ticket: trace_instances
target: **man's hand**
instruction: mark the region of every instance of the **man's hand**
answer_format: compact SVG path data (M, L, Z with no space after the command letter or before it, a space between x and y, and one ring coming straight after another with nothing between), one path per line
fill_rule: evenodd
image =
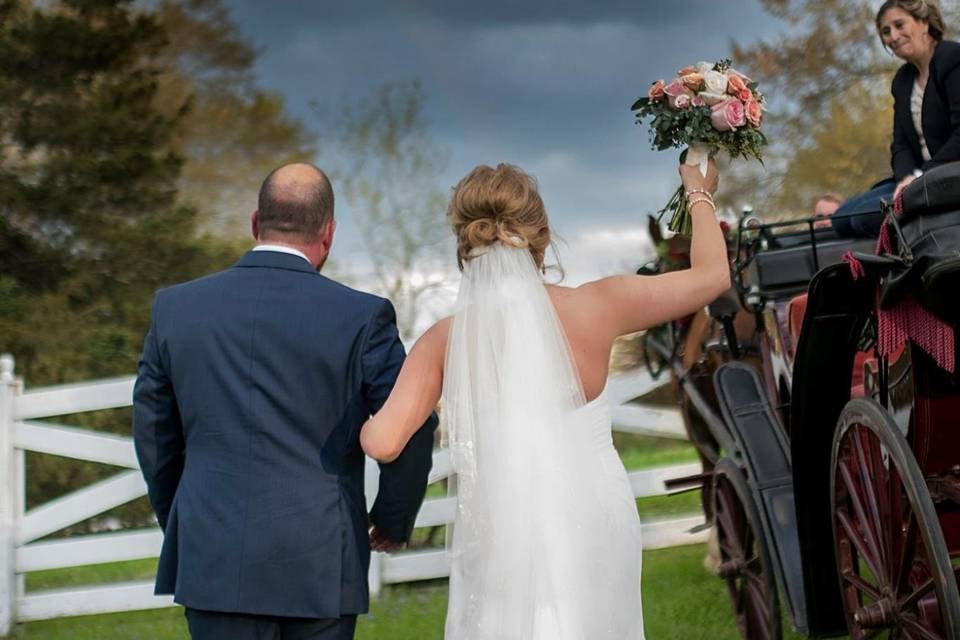
M370 547L373 551L386 552L390 552L398 550L404 547L406 544L393 541L385 537L375 526L370 529L369 536Z

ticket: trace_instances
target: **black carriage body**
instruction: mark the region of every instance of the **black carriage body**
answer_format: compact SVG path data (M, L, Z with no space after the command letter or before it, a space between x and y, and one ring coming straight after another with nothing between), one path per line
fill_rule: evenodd
M741 305L730 305L731 294L707 307L718 328L697 362L685 362L676 347L650 340L647 346L671 363L683 394L684 417L704 464L705 478L713 474L713 492L725 490L750 502L743 510L766 546L760 560L774 576L796 629L811 637L843 636L852 625L873 638L873 625L899 624L884 607L849 595L857 585L838 571L838 562L844 562L844 575L851 571L848 535L842 547L837 493L838 453L848 465L851 440L875 432L891 444L901 437L907 456L896 463L913 468L909 494L921 497L908 505L916 514L925 513L923 553L937 546L939 560L919 564L920 579L906 590L925 624L942 625L948 638L960 640L960 606L955 577L960 550L960 377L945 372L933 359L909 343L891 358L872 359L860 349L877 337L877 307L907 294L955 328L960 322L960 212L960 167L959 163L912 184L903 197L907 205L903 226L890 222L901 246L900 256L872 258L877 241L839 238L832 229L814 229L814 220L739 226L734 295ZM750 312L755 329L752 341L739 339L732 319ZM857 427L857 416L886 416L878 431ZM794 297L806 293L805 309L797 324L789 313ZM708 517L730 511L730 495L706 510ZM744 565L743 554L734 562L720 563L724 579ZM754 638L755 630L738 611L738 624L744 637ZM795 233L774 233L798 222L806 227ZM852 390L856 370L864 371L863 386ZM742 480L730 482L733 468L742 471ZM723 524L716 519L723 554ZM762 611L780 611L775 601ZM868 472L856 486L873 481ZM891 264L901 264L901 272L889 271ZM763 637L779 638L779 628Z

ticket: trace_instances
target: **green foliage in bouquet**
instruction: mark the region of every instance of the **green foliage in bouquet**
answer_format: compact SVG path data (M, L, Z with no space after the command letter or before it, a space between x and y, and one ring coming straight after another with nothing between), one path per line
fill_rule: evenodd
M726 151L732 158L756 159L762 163L761 148L767 144L766 136L757 128L745 127L732 132L720 132L711 124L711 108L707 106L695 107L680 111L665 109L647 97L641 97L632 105L631 110L636 112L636 123L640 124L644 119L651 117L650 128L651 148L661 151L673 148L682 148L692 144L702 144L711 148L712 154L722 150Z

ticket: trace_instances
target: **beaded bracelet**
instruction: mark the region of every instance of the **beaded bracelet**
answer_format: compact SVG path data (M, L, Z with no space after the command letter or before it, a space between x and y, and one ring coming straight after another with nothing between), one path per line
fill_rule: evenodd
M702 202L708 204L712 209L715 214L717 210L715 203L710 198L702 197L698 197L700 198L695 198L688 201L688 208L691 212L694 205Z
M702 194L713 201L713 195L708 191L704 189L693 189L686 192L687 197L696 194Z

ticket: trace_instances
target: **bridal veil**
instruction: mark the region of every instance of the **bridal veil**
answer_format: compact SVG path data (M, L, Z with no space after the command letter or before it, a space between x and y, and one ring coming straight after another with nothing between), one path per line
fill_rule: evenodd
M466 261L448 343L441 404L453 466L458 476L458 506L451 550L451 585L445 637L456 640L639 638L639 529L629 484L610 441L609 411L602 399L587 404L567 339L530 251L497 242Z

